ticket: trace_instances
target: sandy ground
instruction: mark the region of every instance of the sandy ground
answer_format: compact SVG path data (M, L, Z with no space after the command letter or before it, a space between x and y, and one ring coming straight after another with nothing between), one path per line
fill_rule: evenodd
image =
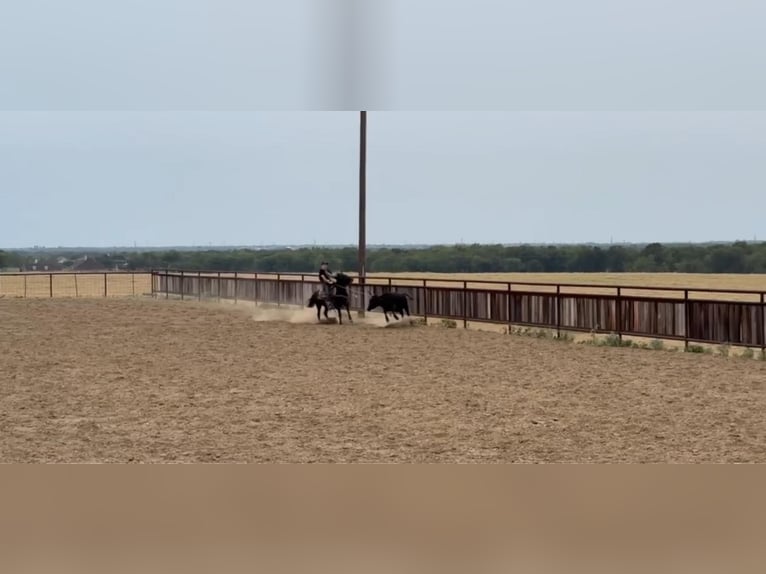
M312 311L257 310L248 305L221 305L141 299L92 300L88 299L16 300L0 300L0 462L621 462L766 462L766 362L660 351L593 347L468 330L427 327L380 328L382 317L353 325L316 325Z

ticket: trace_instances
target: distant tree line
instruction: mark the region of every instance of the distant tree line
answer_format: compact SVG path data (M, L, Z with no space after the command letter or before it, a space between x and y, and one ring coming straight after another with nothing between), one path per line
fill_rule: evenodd
M368 251L368 272L434 272L453 273L464 272L645 272L734 273L766 273L766 242L736 242L728 244L667 244L653 243L643 246L622 245L602 246L575 245L553 246L524 245L520 246L478 245L435 246L428 248L376 248ZM357 267L357 254L355 248L307 248L303 249L254 250L244 249L225 251L216 250L186 251L119 252L89 255L108 266L127 260L129 269L170 268L219 271L314 272L323 259L329 260L332 270L354 271ZM0 251L0 266L18 266L33 255ZM71 253L72 258L83 253Z

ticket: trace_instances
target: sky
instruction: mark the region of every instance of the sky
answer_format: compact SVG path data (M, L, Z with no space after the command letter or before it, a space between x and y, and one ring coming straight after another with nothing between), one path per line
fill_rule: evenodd
M354 10L351 0L287 0L280 2L233 0L124 0L118 4L91 0L0 0L0 247L49 246L327 244L351 244L357 240L358 114L350 110L368 109L368 243L703 241L766 238L761 207L766 179L766 4L749 0L650 0L629 4L603 0L538 0L450 2L389 0Z

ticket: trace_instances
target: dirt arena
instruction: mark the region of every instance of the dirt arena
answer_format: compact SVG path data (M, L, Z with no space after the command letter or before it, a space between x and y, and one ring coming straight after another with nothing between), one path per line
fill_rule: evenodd
M766 362L674 352L598 347L441 327L381 328L381 316L353 325L317 325L312 310L291 311L257 310L252 306L141 299L0 299L0 462L766 462Z

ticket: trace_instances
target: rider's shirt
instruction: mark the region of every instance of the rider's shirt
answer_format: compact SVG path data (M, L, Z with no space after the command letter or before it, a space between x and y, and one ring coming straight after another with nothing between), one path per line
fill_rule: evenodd
M332 281L332 279L330 275L328 270L324 269L320 269L319 274L319 278L322 283L326 284Z

